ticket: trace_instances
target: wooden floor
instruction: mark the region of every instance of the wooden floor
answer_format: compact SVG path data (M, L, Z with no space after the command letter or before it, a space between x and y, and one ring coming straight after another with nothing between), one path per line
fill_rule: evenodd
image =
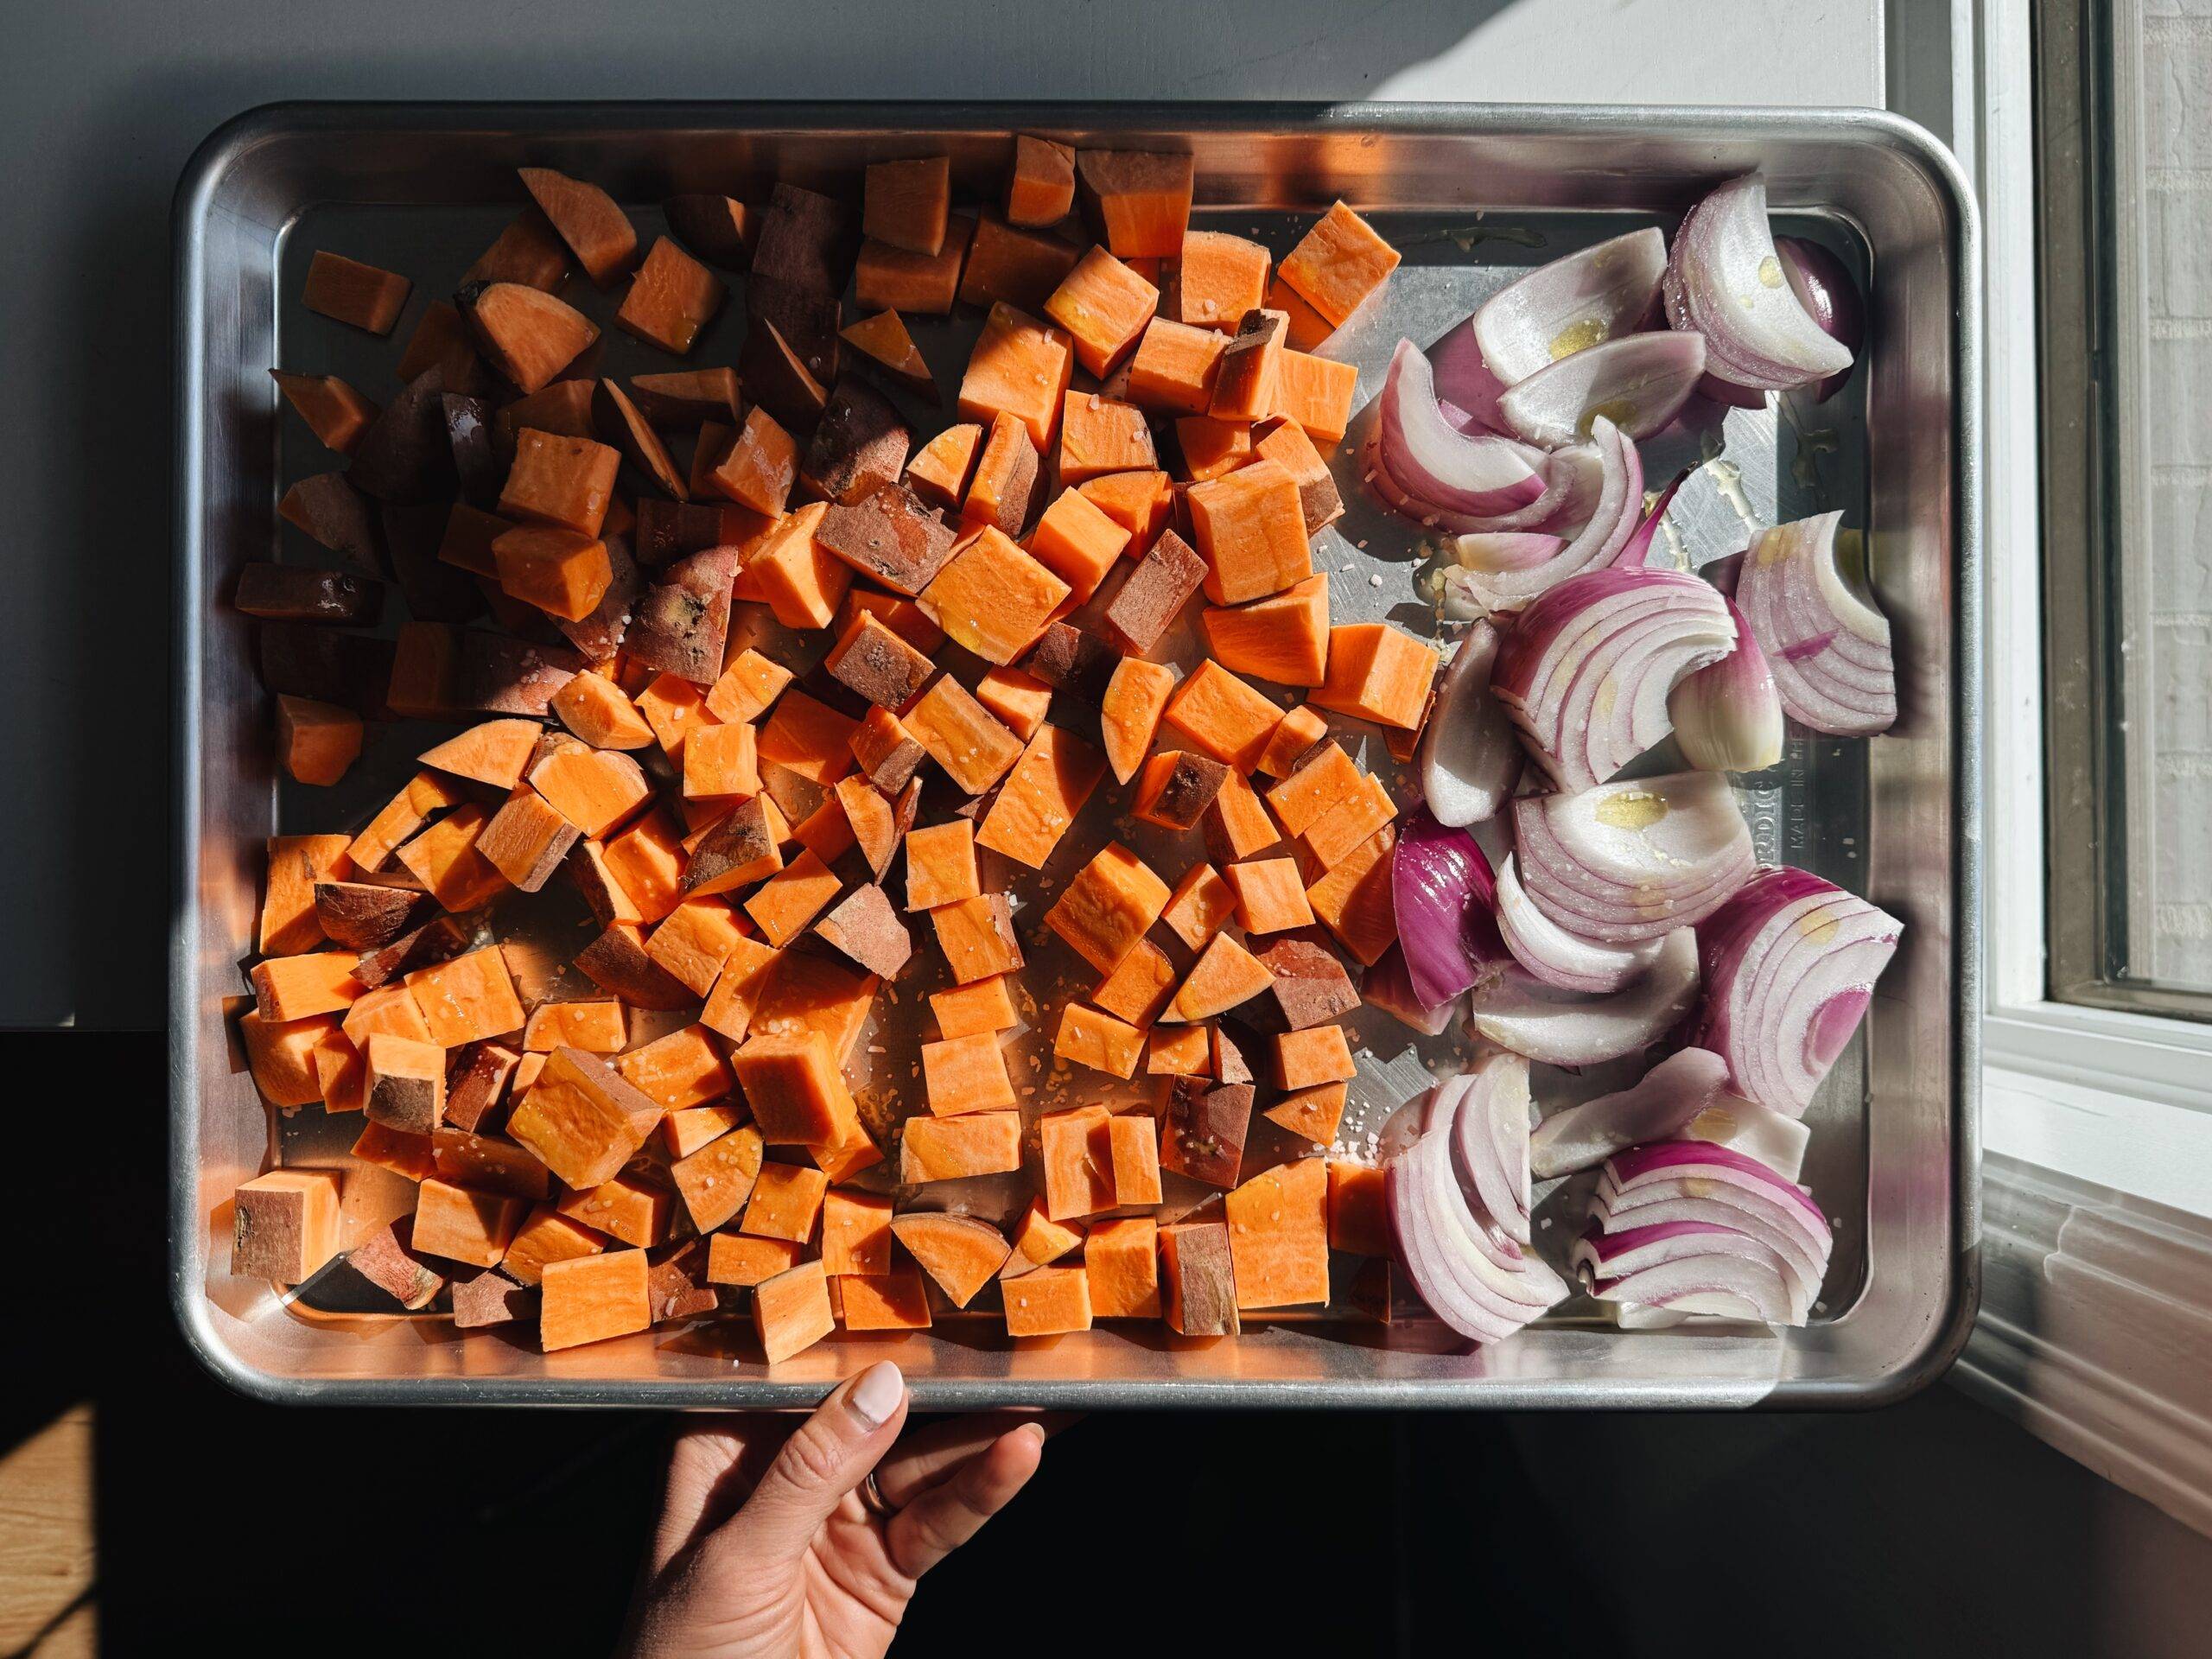
M0 1653L45 1659L73 1659L97 1652L94 1517L94 1424L92 1407L72 1405L41 1430L0 1456Z

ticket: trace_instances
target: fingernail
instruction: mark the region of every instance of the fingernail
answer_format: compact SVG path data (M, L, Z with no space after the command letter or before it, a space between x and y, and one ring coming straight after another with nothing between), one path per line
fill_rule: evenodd
M1025 1434L1041 1448L1047 1438L1046 1432L1042 1424L1031 1422L1021 1425L1014 1433Z
M855 1381L848 1395L848 1407L868 1428L874 1429L887 1422L898 1408L905 1392L903 1377L896 1363L885 1360L872 1366Z

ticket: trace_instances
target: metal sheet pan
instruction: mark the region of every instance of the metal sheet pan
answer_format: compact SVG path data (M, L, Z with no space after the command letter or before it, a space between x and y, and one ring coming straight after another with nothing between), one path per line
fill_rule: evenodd
M1979 715L1979 257L1974 208L1954 161L1918 128L1877 112L1428 106L315 105L255 111L212 135L181 181L177 206L176 895L172 944L173 1299L188 1336L211 1369L248 1393L289 1402L716 1406L804 1403L863 1358L896 1357L925 1405L1721 1408L1877 1404L1937 1376L1964 1339L1976 1300ZM223 603L239 564L273 555L277 491L318 463L294 423L277 423L266 367L306 362L381 386L396 348L306 315L296 299L308 251L327 245L409 270L421 298L442 292L513 210L512 167L552 164L605 182L652 227L654 200L679 189L747 190L778 175L834 182L882 155L949 152L970 194L988 196L1014 129L1195 152L1200 220L1284 248L1336 196L1368 211L1408 256L1384 304L1338 334L1326 353L1360 364L1363 404L1401 333L1426 344L1522 268L1636 224L1667 220L1716 181L1758 167L1790 229L1827 241L1870 280L1866 364L1818 423L1738 412L1680 500L1678 556L1693 564L1741 547L1746 527L1835 505L1866 530L1877 589L1897 630L1904 707L1895 732L1867 746L1795 741L1780 766L1740 782L1763 851L1845 881L1909 923L1859 1042L1821 1091L1808 1179L1838 1225L1835 1260L1815 1322L1802 1331L1611 1332L1577 1303L1501 1347L1467 1353L1427 1321L1383 1328L1329 1317L1255 1325L1236 1342L1185 1343L1136 1325L1010 1348L990 1324L944 1321L931 1335L830 1342L767 1372L737 1331L710 1324L548 1356L493 1333L459 1338L445 1319L377 1315L338 1270L287 1296L227 1273L228 1194L270 1162L340 1162L351 1126L265 1111L225 1036L252 934L264 836L364 817L390 783L382 774L303 804L276 787L245 622ZM1338 611L1430 627L1416 537L1357 490L1357 432L1336 462L1351 513L1319 545ZM1344 1144L1357 1144L1440 1055L1370 1012ZM353 1225L373 1226L391 1197L369 1173L348 1191ZM965 349L957 327L917 334L941 372ZM735 341L708 340L697 360L726 360Z

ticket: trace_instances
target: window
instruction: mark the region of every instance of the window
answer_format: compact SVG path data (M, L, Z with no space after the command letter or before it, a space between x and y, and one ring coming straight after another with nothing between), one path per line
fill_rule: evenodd
M2036 9L2034 48L2044 571L2047 995L2060 1002L2212 1021L2212 16L2188 0L2046 0Z

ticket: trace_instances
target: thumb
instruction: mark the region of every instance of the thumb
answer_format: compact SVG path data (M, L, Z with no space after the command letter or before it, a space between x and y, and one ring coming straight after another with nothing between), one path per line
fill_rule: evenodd
M835 1391L784 1443L751 1496L723 1530L731 1543L753 1557L795 1557L804 1553L844 1497L856 1489L893 1443L906 1414L906 1395L903 1376L896 1364L884 1360Z

